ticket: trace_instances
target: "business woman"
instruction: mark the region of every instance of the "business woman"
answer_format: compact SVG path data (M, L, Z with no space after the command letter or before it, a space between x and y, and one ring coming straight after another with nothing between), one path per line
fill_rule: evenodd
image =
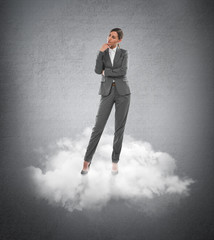
M111 30L107 39L107 43L103 44L98 53L96 61L95 69L95 73L101 74L101 79L99 93L97 94L101 95L100 103L96 117L96 121L92 131L90 139L84 158L83 168L81 172L83 175L88 173L89 169L92 159L107 121L112 109L112 108L115 103L115 128L113 146L112 157L112 169L111 173L114 175L118 174L118 164L122 147L123 137L124 131L129 109L130 101L130 96L131 94L126 73L127 75L128 55L127 50L120 48L119 44L122 40L123 36L123 31L119 28L115 28Z

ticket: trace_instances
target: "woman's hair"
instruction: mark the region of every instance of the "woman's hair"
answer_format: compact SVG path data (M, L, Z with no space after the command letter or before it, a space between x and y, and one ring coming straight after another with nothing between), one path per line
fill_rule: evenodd
M118 36L118 38L119 40L123 38L123 31L119 28L115 28L113 29L109 32L113 32L113 31L117 32ZM118 44L119 49L120 47L118 42Z

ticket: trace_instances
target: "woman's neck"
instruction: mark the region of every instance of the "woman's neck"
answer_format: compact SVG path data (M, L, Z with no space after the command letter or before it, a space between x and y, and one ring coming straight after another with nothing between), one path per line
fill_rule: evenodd
M113 45L115 46L112 46L109 48L113 49L117 47L117 45Z

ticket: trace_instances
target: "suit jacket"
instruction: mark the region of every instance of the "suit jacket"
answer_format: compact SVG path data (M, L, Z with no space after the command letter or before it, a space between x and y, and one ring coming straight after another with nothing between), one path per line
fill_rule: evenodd
M100 74L101 74L101 81L100 84L99 95L107 96L110 92L113 80L115 80L116 87L119 94L122 95L131 94L130 90L127 77L126 75L127 71L128 55L127 50L123 49L117 47L113 63L113 67L111 61L109 54L109 48L108 48L103 52L99 51L98 55L97 56L95 68L95 73ZM104 77L102 74L103 69L104 71Z

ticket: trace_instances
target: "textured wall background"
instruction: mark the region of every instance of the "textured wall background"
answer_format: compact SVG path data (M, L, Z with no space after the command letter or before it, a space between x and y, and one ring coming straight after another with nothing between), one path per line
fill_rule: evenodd
M0 62L1 154L1 224L0 239L7 239L180 239L213 239L213 187L213 92L214 88L213 79L213 1L160 0L140 1L114 1L110 0L94 1L81 0L77 1L61 0L63 1L49 0L44 1L10 0L0 2L0 27L1 33ZM62 137L72 137L80 133L87 127L93 126L100 97L98 91L101 77L94 72L95 61L98 50L106 40L109 30L118 26L124 30L124 38L120 45L129 52L129 62L128 77L132 94L130 110L125 133L137 139L150 142L155 149L168 152L177 160L178 172L197 180L189 197L160 215L153 217L140 213L136 210L126 209L121 202L111 204L101 214L80 212L70 214L63 210L50 207L46 202L38 201L31 196L19 170L36 162L36 158L33 149L49 144ZM113 134L114 120L114 108L105 129ZM117 211L117 217L113 214Z

